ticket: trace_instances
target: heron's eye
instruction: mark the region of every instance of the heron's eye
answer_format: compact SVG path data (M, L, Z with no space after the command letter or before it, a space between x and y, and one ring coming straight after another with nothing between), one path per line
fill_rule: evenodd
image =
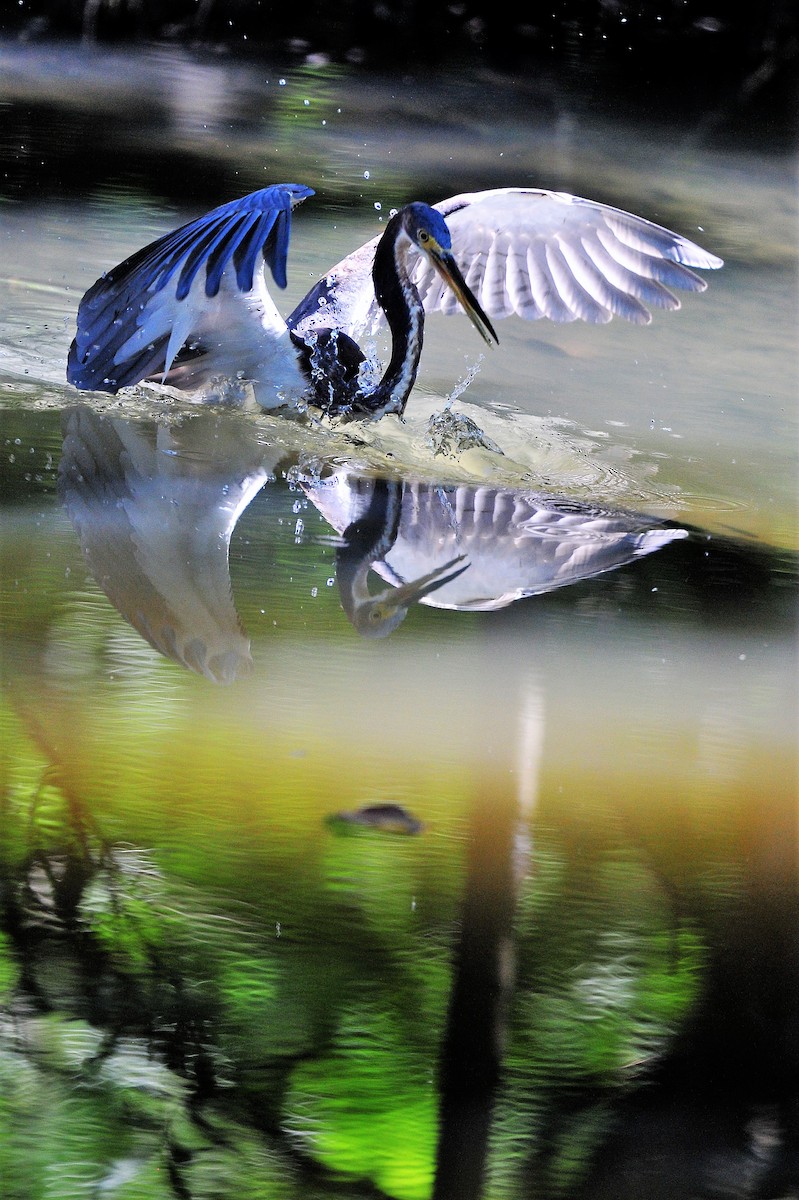
M430 239L430 235L427 230L421 228L418 232L418 241L423 244L427 243Z

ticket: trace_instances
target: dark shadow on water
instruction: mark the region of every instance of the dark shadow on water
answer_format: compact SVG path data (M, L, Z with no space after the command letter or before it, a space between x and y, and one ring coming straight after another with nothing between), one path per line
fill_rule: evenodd
M5 17L5 32L33 41L49 37L83 38L89 45L98 41L124 46L159 39L255 59L264 55L346 63L364 70L406 68L409 61L429 72L466 62L502 72L526 73L553 68L561 75L601 77L617 87L661 91L676 100L715 89L742 103L784 95L796 53L795 8L785 0L769 0L758 8L700 3L696 0L665 2L657 9L621 1L615 5L568 0L528 15L507 0L492 4L479 0L462 7L377 4L373 2L333 6L271 6L268 17L259 3L246 0L170 0L140 0L125 4L86 0L66 5L55 0L29 0L23 7L11 7ZM681 65L679 90L674 87L674 62Z
M412 192L428 188L431 196L474 188L474 149L485 135L486 96L509 130L527 125L527 146L548 145L583 123L605 122L613 139L621 116L651 140L664 128L691 142L794 154L796 127L795 61L799 39L792 7L775 0L770 14L748 12L739 32L728 15L710 19L703 8L682 29L686 8L673 5L674 22L625 19L599 4L587 39L558 11L559 38L531 24L548 45L534 49L519 68L498 67L483 50L465 46L432 69L419 60L419 49L435 42L411 33L415 23L432 19L427 9L404 13L414 48L410 73L404 51L398 64L382 54L371 71L361 63L309 56L309 47L277 49L273 40L265 54L252 54L242 42L221 49L174 40L110 43L7 41L0 46L6 81L1 82L3 171L0 194L15 202L88 195L108 187L202 207L286 177L318 186L322 174L330 202L364 199L362 175L349 179L336 154L339 137L373 139L381 130L404 131L408 150L403 161L384 166ZM480 187L528 182L574 190L574 179L557 177L549 165L544 179L513 176L513 162L482 154ZM433 171L426 155L434 139L443 147ZM386 47L399 47L395 13ZM316 26L326 18L316 6L307 13ZM641 51L631 54L630 40L640 38ZM478 19L469 7L461 19L473 23ZM760 22L761 44L757 45L752 23ZM335 170L319 157L332 152ZM630 68L645 63L643 80ZM672 67L677 53L681 64L678 79ZM276 81L286 74L290 86L281 89ZM484 24L490 30L495 13L492 7ZM449 153L454 132L460 153ZM100 3L97 10L129 8Z

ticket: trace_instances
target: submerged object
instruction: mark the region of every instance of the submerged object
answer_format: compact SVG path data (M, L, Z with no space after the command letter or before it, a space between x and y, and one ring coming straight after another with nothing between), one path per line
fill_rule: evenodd
M370 829L384 833L404 835L415 835L423 831L423 823L401 805L393 802L388 802L362 806L357 809L331 814L325 821L334 832L344 833L360 829Z
M707 284L689 268L718 269L723 261L678 234L622 210L563 193L531 188L506 188L459 195L432 206L415 201L391 215L384 232L333 266L284 321L270 296L259 261L263 257L278 287L285 287L292 208L314 193L302 184L277 184L221 206L148 245L102 276L85 294L79 306L76 335L68 354L67 379L78 388L114 393L145 380L204 395L250 387L263 408L315 406L328 416L373 418L403 412L416 379L423 343L425 314L465 312L487 344L499 342L492 320L514 314L525 319L606 323L614 314L639 325L651 322L649 307L675 309L681 305L669 288L703 292ZM391 335L391 358L379 378L358 343L386 321Z

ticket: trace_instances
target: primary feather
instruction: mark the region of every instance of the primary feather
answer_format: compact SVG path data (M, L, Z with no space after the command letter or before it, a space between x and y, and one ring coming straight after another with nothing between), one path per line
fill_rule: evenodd
M76 387L113 392L157 373L167 378L181 348L197 351L203 367L181 372L173 382L197 386L213 375L244 373L260 362L263 342L286 331L255 265L261 252L279 288L286 285L291 209L313 192L307 187L291 184L272 186L222 206L146 246L99 279L85 295L79 309L77 334L69 353L67 377Z

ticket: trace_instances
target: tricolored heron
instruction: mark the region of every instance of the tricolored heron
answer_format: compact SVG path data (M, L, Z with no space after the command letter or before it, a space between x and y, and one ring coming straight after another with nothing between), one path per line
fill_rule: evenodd
M669 287L702 292L707 284L689 268L718 268L723 261L674 232L612 207L563 193L527 188L507 188L455 196L433 207L413 202L392 215L383 233L342 260L315 285L286 320L281 317L256 266L261 252L278 287L285 287L291 210L313 192L300 184L273 185L222 206L151 243L100 278L83 297L68 362L67 379L78 388L112 392L148 379L193 392L209 391L218 381L246 381L263 407L315 405L329 415L378 417L403 411L415 381L422 348L425 313L465 311L487 343L499 341L491 319L515 313L524 318L605 323L615 314L640 325L652 320L647 305L667 309L680 307ZM375 328L383 316L391 333L391 356L381 378L373 378L357 340Z

